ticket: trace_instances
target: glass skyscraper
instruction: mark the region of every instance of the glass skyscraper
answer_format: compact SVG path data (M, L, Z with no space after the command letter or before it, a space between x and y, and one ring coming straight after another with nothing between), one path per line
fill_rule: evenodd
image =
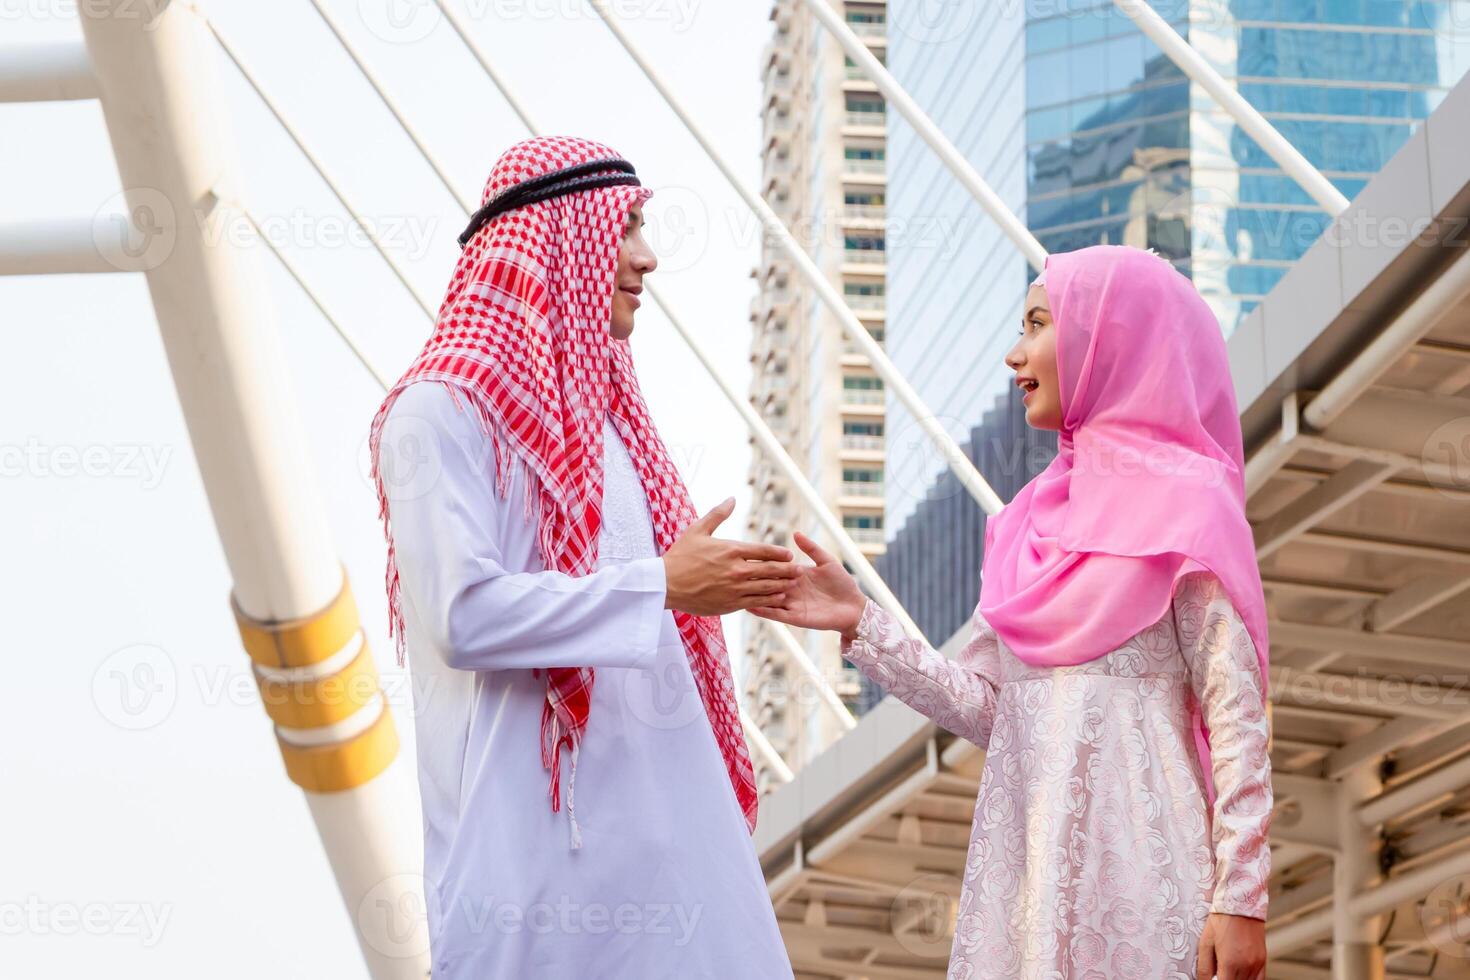
M1229 333L1329 225L1322 209L1108 0L1030 0L984 4L953 0L889 0L889 67L1049 252L1113 242L1154 248L1190 275ZM1407 139L1470 65L1470 0L1159 0L1154 7L1350 200ZM1025 287L1034 272L899 115L889 115L888 353L1005 499L1045 463L1046 436L1025 431L1003 356L1016 339ZM982 514L951 478L906 410L889 399L886 522L889 545L879 568L931 640L940 644L965 623L976 602Z

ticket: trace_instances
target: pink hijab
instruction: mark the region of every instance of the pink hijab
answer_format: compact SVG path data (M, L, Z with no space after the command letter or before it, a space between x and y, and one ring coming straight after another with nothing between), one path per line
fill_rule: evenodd
M1049 256L1042 274L1054 325L1063 418L1057 458L987 524L980 599L981 614L1015 655L1032 666L1068 666L1090 661L1117 648L1166 615L1181 576L1206 569L1220 580L1256 647L1265 693L1268 641L1265 604L1251 529L1246 521L1241 430L1223 336L1215 316L1188 278L1159 256L1134 247L1101 245ZM1207 729L1196 705L1192 719L1209 804L1215 801Z

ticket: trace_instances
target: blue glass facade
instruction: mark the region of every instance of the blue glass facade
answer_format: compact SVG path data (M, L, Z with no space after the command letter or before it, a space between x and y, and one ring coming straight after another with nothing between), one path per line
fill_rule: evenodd
M1050 252L1114 242L1154 248L1191 276L1228 333L1324 231L1326 213L1108 0L1025 0L1025 7L963 2L927 0L889 0L889 64L896 76ZM1153 6L1349 199L1383 166L1470 65L1470 0L1159 0ZM1022 297L1032 272L912 129L890 112L888 190L890 218L944 226L941 249L889 237L887 350L936 415L1006 500L1044 463L1050 437L1025 430L1002 357L1015 339ZM983 515L951 479L911 417L889 399L888 542L880 570L931 640L942 642L966 623L977 595Z
M1105 242L1154 247L1192 275L1228 333L1321 234L1329 219L1312 199L1108 0L1029 0L1026 23L1027 223L1048 250L1067 250ZM1350 200L1408 138L1466 68L1467 47L1455 22L1468 10L1460 1L1388 0L1168 0L1155 8L1305 156Z

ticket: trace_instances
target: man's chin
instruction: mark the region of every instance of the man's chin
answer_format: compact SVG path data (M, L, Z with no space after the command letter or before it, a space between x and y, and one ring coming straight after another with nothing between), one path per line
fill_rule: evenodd
M630 322L625 325L614 322L610 326L610 333L614 340L625 340L629 338L634 330L634 324Z

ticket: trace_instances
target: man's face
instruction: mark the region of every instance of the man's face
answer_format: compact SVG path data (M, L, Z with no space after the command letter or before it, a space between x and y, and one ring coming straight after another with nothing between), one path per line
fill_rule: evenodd
M621 240L611 312L610 333L614 339L627 339L633 331L635 311L641 306L642 278L657 268L656 258L642 235L643 217L641 205L634 204L629 209Z

